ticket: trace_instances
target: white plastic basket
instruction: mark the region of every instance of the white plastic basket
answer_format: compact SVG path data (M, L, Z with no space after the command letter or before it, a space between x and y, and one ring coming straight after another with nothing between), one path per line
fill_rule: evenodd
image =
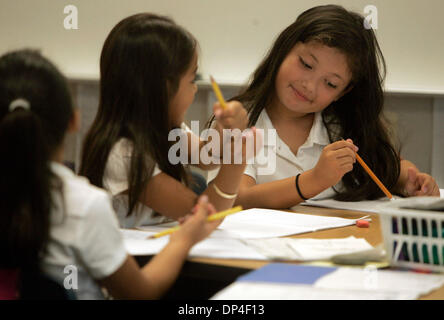
M390 205L379 209L382 232L387 255L391 258L391 264L395 266L414 268L439 272L444 272L444 212L436 211L412 209L403 209Z

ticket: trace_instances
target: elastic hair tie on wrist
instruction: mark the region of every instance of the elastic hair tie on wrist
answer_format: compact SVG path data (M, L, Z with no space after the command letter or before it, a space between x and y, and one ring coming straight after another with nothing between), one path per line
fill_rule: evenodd
M309 199L307 198L306 198L303 196L299 187L299 176L302 174L298 173L300 174L297 174L295 181L296 187L298 194L302 200L303 199L305 201Z

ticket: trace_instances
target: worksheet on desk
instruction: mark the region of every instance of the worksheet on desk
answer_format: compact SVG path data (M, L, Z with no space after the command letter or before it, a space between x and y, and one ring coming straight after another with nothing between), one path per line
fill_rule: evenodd
M373 213L378 213L379 207L387 204L390 200L386 198L376 200L356 201L349 202L343 201L338 201L333 199L315 200L308 200L300 204L302 205L321 207L336 209L340 209L357 211Z
M189 254L190 257L203 257L208 258L231 259L256 260L268 260L268 258L253 248L245 244L238 239L219 239L207 238L195 245L191 250ZM169 240L169 236L166 236L154 239L147 239L156 232L124 229L120 229L124 242L124 244L129 254L134 255L153 255L159 253L167 244Z
M300 204L306 206L312 206L329 208L336 209L340 209L357 211L373 213L378 213L381 207L389 204L391 205L395 204L399 202L400 204L404 203L413 202L419 204L423 203L425 205L432 201L433 202L438 202L440 198L434 197L418 197L402 198L394 196L392 201L385 197L376 200L354 201L340 201L332 199L314 200L310 199ZM444 189L440 189L441 196L439 197L444 198ZM429 198L434 198L433 200Z
M317 231L327 229L355 225L356 219L347 219L335 217L328 217L276 210L264 209L255 209L242 210L235 214L226 217L217 230L211 234L210 238L227 239L261 239L286 236ZM165 230L166 226L160 225L154 226L141 227L140 230L159 232ZM166 225L171 228L171 224Z

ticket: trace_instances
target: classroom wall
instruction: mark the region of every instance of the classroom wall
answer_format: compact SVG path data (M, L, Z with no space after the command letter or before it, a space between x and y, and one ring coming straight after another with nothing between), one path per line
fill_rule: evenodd
M345 0L329 1L307 0L223 0L68 0L0 0L0 52L25 46L32 46L40 48L61 67L63 71L71 77L80 78L97 78L100 50L106 36L114 25L124 17L138 12L149 11L170 16L193 33L200 42L201 52L200 71L205 75L211 73L221 82L244 82L264 55L275 37L303 11L313 6L333 2L362 13L366 5L375 5L378 11L378 25L377 34L389 68L387 83L388 88L406 88L418 90L444 90L444 65L442 61L444 46L442 10L444 6L442 0ZM67 4L75 5L78 10L78 30L65 30L63 24L66 14L62 13Z
M299 0L277 0L273 1L243 0L85 0L0 0L0 54L10 50L25 47L40 48L46 56L53 60L70 79L75 98L82 112L83 123L81 132L68 138L67 158L78 162L82 139L93 119L97 106L99 58L102 45L108 33L116 23L126 16L139 12L148 11L170 16L194 34L200 43L200 72L206 77L210 72L220 82L227 97L233 95L246 80L266 53L275 37L303 11L315 5L326 4L331 1ZM378 11L378 28L376 32L388 66L386 85L388 89L386 103L388 114L394 121L401 140L403 156L415 162L421 170L434 174L441 186L444 185L444 142L444 65L443 61L444 45L442 12L444 8L442 0L373 0L342 0L333 2L362 13L366 5L375 5ZM187 115L187 120L207 120L213 99L209 86L203 85ZM70 3L78 8L78 30L65 30L63 22L66 16L62 10Z
M431 95L418 95L385 93L385 115L391 123L395 134L394 139L399 142L402 157L415 163L421 171L432 174L442 189L444 185L444 125L444 99L437 98ZM73 81L72 87L76 103L81 112L81 128L79 133L68 137L66 153L66 158L78 164L80 159L81 145L83 138L90 126L96 113L98 104L99 87L97 81ZM204 125L212 113L212 106L216 99L209 84L201 83L193 103L186 113L186 121L189 126L191 120L198 120L200 124L200 131L205 129ZM227 98L236 95L241 88L238 86L222 86L223 95Z

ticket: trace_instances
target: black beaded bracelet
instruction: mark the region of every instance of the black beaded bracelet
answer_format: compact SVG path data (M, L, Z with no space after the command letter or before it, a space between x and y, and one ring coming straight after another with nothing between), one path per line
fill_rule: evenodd
M299 176L302 174L297 174L295 181L297 191L301 199L305 200L309 200L303 196L299 187L299 182L298 184Z

